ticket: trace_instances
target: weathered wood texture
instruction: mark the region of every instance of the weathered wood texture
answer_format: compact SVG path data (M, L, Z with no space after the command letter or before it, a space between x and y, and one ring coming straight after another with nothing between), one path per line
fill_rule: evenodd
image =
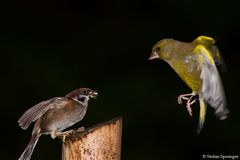
M62 146L62 160L120 160L121 158L121 147L122 125L122 118L120 117L115 119L114 119L97 125L91 128L89 128L82 132L76 132L67 136Z

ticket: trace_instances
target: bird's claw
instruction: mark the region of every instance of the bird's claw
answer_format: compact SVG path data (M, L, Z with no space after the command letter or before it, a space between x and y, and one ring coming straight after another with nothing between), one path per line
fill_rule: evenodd
M178 95L178 104L182 104L182 100L187 100L188 102L189 98L184 95L180 95L179 97Z
M186 94L178 96L178 103L181 104L182 104L182 100L186 100L187 102L186 103L186 107L188 112L190 116L192 116L192 112L191 105L195 103L196 101L196 99L192 100L192 99L194 95L192 94Z
M82 132L86 129L83 127L78 128L76 131L78 132Z
M62 140L64 143L67 135L68 137L68 135L73 133L75 131L71 129L71 130L66 131L57 133L54 135L62 139Z
M86 129L83 127L81 127L77 129L73 129L63 132L55 133L55 137L60 137L58 138L62 139L63 142L65 142L66 136L69 136L67 135L72 134L76 132L82 132Z
M191 99L189 99L186 104L186 107L188 111L190 116L192 116L192 112L191 105L195 103L196 101L196 100L195 98L192 102Z

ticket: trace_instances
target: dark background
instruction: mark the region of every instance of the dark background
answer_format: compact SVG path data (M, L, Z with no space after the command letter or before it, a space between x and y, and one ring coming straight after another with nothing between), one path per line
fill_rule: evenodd
M173 160L182 159L202 159L202 154L217 155L239 155L240 132L239 125L239 88L240 76L239 67L240 5L238 0L221 1L217 0L204 0L200 1L186 0L171 0L159 1L155 0L141 1L134 0L84 1L75 2L71 1L56 1L40 0L36 1L23 0L1 5L1 33L0 38L1 66L1 142L0 159L17 159L25 148L30 138L32 126L24 132L18 125L17 120L28 108L41 101L57 96L62 96L79 87L88 87L99 90L100 96L96 101L92 101L87 114L83 121L73 127L88 126L111 119L118 116L123 116L122 159L132 160L159 159ZM192 92L165 62L158 60L151 62L147 60L153 45L159 40L167 37L183 41L191 41L200 35L207 35L215 38L227 65L228 71L221 74L228 102L228 106L231 111L229 118L223 121L217 120L211 107L207 110L206 122L201 134L196 136L196 131L198 120L198 104L193 105L193 119L189 116L184 106L179 106L176 99L179 94ZM45 159L58 160L61 156L61 144L59 139L52 140L49 136L42 136L35 149L32 159L40 160Z

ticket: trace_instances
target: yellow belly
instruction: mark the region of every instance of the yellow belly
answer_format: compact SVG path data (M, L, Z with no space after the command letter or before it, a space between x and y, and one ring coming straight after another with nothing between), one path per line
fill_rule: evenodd
M201 74L199 70L198 71L196 67L195 67L191 70L190 70L186 67L190 67L189 66L185 64L178 63L176 64L170 64L171 66L176 72L179 76L192 90L193 91L197 92L198 93L201 88L202 82L201 77L200 79L200 74Z

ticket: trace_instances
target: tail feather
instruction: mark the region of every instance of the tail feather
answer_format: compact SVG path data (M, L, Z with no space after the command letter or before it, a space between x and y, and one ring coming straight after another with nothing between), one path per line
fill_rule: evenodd
M31 156L36 145L38 140L41 135L42 134L36 133L35 132L32 136L30 141L26 148L18 160L30 160Z
M199 95L200 108L199 119L199 123L197 133L199 134L201 130L203 127L205 120L206 110L207 108L205 103L202 97L200 96Z

